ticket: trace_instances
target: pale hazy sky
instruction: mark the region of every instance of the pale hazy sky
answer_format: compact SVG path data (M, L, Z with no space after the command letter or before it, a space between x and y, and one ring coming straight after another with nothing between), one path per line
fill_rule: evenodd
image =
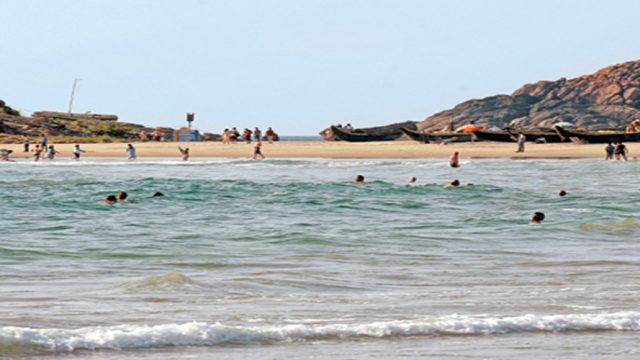
M194 126L203 130L219 132L223 127L272 127L284 135L312 135L328 125L337 122L369 126L411 119L419 120L468 99L511 92L524 83L590 73L607 65L640 58L640 1L539 0L535 1L409 0L198 0L152 1L94 0L0 0L1 23L0 40L0 97L21 110L66 110L73 78L83 78L75 102L74 111L118 114L122 120L150 125L182 126L187 111L197 112Z

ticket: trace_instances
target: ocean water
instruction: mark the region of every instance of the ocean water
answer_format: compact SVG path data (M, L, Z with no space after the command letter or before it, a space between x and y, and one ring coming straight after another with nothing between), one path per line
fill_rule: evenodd
M573 358L639 358L640 322L640 182L640 164L595 160L465 160L457 170L437 159L334 160L330 159L280 160L196 159L186 162L163 159L141 159L131 162L114 159L85 159L76 163L65 160L0 164L0 358L79 359L194 359L225 358L305 359L474 358L508 359ZM128 191L132 202L110 205L99 201L118 191ZM548 217L542 225L526 225L533 211L543 211ZM443 188L453 178L475 186ZM367 177L364 185L349 183L357 173ZM417 185L406 185L410 175L419 177ZM570 194L562 199L555 194L561 187ZM168 195L162 198L150 197L156 190Z

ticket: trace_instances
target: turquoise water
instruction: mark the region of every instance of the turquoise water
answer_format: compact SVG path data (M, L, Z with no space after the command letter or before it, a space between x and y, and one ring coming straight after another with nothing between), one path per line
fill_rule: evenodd
M402 357L579 358L587 351L599 358L636 358L640 331L639 284L640 193L638 164L595 160L464 160L460 169L450 169L443 160L339 160L323 159L258 161L223 159L182 162L165 159L147 159L131 162L109 159L74 161L0 163L0 358L66 357L98 359L249 357L274 358L397 358ZM133 202L111 205L99 201L118 191L127 191ZM548 219L540 226L526 225L533 211L543 211ZM475 185L453 189L442 186L455 178ZM357 173L367 177L364 185L349 183ZM419 177L417 185L406 185L410 175ZM563 187L570 195L561 199L555 195ZM167 197L151 198L154 191L162 191Z

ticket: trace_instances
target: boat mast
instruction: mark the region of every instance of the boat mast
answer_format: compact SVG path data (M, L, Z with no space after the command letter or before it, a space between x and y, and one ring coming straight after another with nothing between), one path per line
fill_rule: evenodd
M82 79L76 78L75 77L73 84L69 102L68 113L70 114L72 113L72 109L74 97L76 92L78 82Z

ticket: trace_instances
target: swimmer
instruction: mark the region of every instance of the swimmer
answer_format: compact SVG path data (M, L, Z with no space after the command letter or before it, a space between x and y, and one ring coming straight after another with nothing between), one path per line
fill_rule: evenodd
M459 161L459 152L454 152L449 158L449 165L454 168L456 168L460 166Z
M189 148L184 148L178 147L179 150L182 155L182 159L185 161L187 161L189 158Z
M454 179L454 180L450 182L450 183L445 186L445 188L455 187L459 187L460 185L460 181L458 179Z
M415 176L413 176L409 178L409 184L413 184L416 183L417 179Z
M354 178L353 182L356 184L360 184L363 183L365 179L363 175L358 175Z
M567 195L567 192L565 190L561 189L557 194L559 197L563 197Z
M126 192L122 191L120 191L119 193L118 191L117 198L118 202L130 202L132 201L128 200L128 195Z
M103 201L108 204L115 204L117 201L117 199L115 195L108 195Z
M544 213L540 212L535 212L529 224L540 224L545 218L545 217Z
M161 192L155 192L152 197L164 197L165 195Z

